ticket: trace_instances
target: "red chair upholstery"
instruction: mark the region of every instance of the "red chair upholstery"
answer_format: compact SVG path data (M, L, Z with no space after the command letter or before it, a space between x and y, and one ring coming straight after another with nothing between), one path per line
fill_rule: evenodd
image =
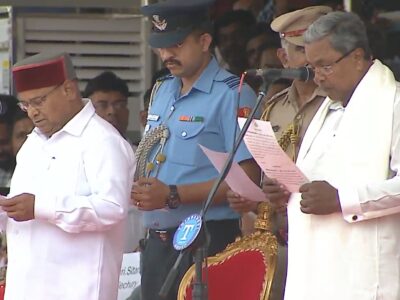
M4 300L5 292L5 282L1 282L0 285L0 300Z
M203 277L207 278L208 296L208 300L268 300L276 263L277 244L275 236L269 230L265 230L266 226L270 229L269 214L269 209L268 212L259 213L255 226L258 230L251 235L238 239L233 243L227 246L225 250L213 257L208 257L208 267L203 269ZM195 273L194 264L186 273L181 282L178 293L178 300L192 300L192 285Z

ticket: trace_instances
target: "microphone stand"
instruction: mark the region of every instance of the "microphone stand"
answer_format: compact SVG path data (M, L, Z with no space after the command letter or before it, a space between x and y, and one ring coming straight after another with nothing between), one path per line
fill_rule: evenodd
M211 204L218 189L228 174L235 155L260 105L271 82L277 79L280 76L273 76L269 77L263 77L263 82L257 97L256 104L247 119L239 135L236 140L233 148L229 154L222 169L214 183L210 191L207 199L204 203L200 213L201 220L203 225L200 233L196 241L189 247L184 250L190 249L195 252L194 256L195 268L195 274L193 286L192 298L195 300L208 300L208 295L207 284L203 279L203 263L207 255L208 237L204 217L208 209ZM177 269L184 252L181 251L173 267L170 271L161 289L159 294L162 298L166 297L177 275Z

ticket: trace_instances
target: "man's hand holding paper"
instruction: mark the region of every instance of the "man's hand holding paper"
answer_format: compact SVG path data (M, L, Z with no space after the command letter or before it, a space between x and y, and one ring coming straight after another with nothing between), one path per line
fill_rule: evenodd
M301 195L302 200L300 201L301 211L306 214L325 215L335 213L341 211L341 207L339 199L338 190L331 185L325 181L313 181L313 182L304 184L300 189Z
M265 194L266 198L274 205L276 211L280 213L286 213L287 204L291 193L289 192L285 186L280 183L275 179L266 177L263 181L263 185L262 189Z
M253 120L248 129L245 135L244 140L247 147L250 152L267 177L274 178L282 185L286 187L289 192L298 192L301 185L309 181L300 170L281 148L278 143L272 128L270 122L258 120ZM243 118L239 118L239 123L242 127L245 121Z
M261 189L248 177L244 170L240 167L238 163L233 162L228 174L225 179L225 181L231 189L233 191L244 199L252 200L257 202L266 201L265 196ZM220 173L229 155L228 153L224 153L211 150L203 146L199 145L202 150L217 170Z
M248 199L230 189L227 193L227 199L231 208L235 211L239 213L255 212L257 210L258 202L253 201Z
M22 194L18 195L11 198L7 198L3 197L0 198L0 206L3 211L6 212L8 217L13 219L16 221L26 221L34 219L34 210L35 196L27 193Z

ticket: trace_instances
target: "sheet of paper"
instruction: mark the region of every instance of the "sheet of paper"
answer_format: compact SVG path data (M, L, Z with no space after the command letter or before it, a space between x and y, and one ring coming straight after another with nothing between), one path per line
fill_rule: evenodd
M234 161L225 179L226 182L231 189L235 192L239 194L243 197L257 202L266 201L265 196L263 192L247 175L237 162ZM211 150L201 145L199 145L202 150L209 159L216 169L221 172L226 160L230 154L227 153L219 152Z
M258 164L267 176L276 179L287 187L290 192L298 192L300 186L309 181L302 172L280 147L277 141L270 122L259 120L253 120L249 128L245 135L244 140L248 149ZM246 120L243 118L239 118L239 126L242 128Z

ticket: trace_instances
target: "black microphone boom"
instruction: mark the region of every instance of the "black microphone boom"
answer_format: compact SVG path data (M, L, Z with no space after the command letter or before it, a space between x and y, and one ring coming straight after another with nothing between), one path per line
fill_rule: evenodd
M272 68L260 69L256 69L246 70L246 74L254 76L259 76L265 78L269 80L275 80L280 78L293 79L297 79L302 81L306 81L314 79L314 73L312 69L307 67L302 67L295 69L282 69Z

